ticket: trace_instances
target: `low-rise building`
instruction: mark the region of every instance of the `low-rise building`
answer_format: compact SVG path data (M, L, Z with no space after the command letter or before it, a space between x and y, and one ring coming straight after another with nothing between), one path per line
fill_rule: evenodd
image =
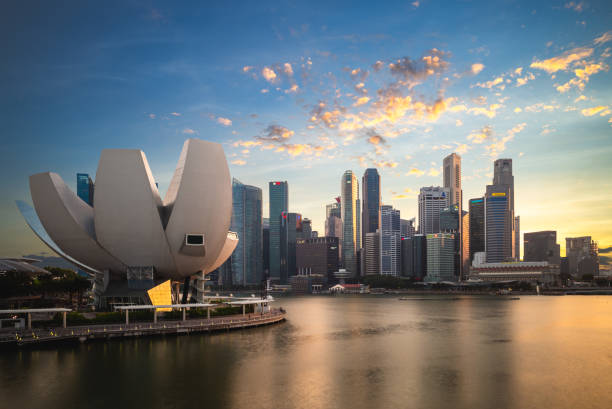
M479 255L484 253L476 253L473 264L470 269L470 280L497 281L521 281L551 285L558 283L560 272L558 265L548 263L547 261L535 262L510 262L488 263L484 262L483 257Z

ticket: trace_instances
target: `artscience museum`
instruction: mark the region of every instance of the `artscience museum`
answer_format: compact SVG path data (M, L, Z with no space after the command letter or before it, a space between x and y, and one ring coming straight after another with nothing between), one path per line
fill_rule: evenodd
M56 173L46 172L30 176L30 189L33 207L22 201L17 202L20 211L36 235L59 255L94 277L94 291L97 303L103 307L113 302L148 303L146 291L169 280L184 282L182 300L186 301L190 288L192 296L200 302L206 274L218 268L232 253L238 242L237 234L229 232L232 205L230 173L221 144L190 138L184 144L177 166L165 196L161 198L144 153L136 149L108 149L102 151L95 179L93 206L80 199Z

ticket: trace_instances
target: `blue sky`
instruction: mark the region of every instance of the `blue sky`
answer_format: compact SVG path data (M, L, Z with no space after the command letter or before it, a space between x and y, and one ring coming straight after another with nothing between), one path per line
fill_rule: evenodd
M523 231L557 229L562 247L566 236L591 235L604 247L612 246L612 81L609 70L612 42L612 4L603 2L432 2L221 2L209 4L129 1L97 3L73 2L5 5L0 20L2 59L0 67L2 160L0 245L3 255L14 256L46 250L22 222L13 200L29 200L28 175L53 170L74 188L77 172L95 173L100 152L104 148L142 148L164 194L183 143L187 136L222 142L234 177L263 189L267 214L267 181L288 180L290 187L290 209L312 219L315 229L323 230L324 206L339 194L341 173L351 168L360 178L366 167L377 166L382 176L383 201L400 209L404 219L416 216L418 188L441 184L441 159L455 150L463 157L464 200L480 196L491 179L493 159L507 156L514 160L517 210Z

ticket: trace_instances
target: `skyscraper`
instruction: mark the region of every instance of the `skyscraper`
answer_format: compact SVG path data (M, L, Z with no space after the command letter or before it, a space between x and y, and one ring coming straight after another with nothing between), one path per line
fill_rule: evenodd
M308 239L312 238L312 223L310 219L306 218L305 217L302 221L302 231L299 237L300 238L304 239Z
M407 237L413 237L416 232L415 222L415 218L412 218L407 220L405 219L400 219L400 235L402 238Z
M92 180L88 174L82 173L77 173L77 196L82 200L91 206L93 206L94 184Z
M450 202L449 198L450 194L450 188L432 187L421 187L418 199L419 223L419 234L428 234L440 232L440 211L449 206Z
M319 237L308 239L298 239L296 246L296 259L297 273L302 275L321 274L325 276L328 281L333 279L333 273L338 271L339 259L339 239L336 237Z
M401 237L401 254L400 258L401 262L401 276L409 278L414 277L414 261L413 236L407 237Z
M341 239L342 235L342 227L341 212L340 197L336 198L336 202L326 205L325 235L325 236L330 237L337 237Z
M289 277L297 274L296 255L296 247L297 239L302 235L302 218L300 214L296 213L283 212L281 215L280 256L280 280L281 284L287 284Z
M270 265L270 259L269 255L270 245L270 229L269 218L263 218L263 222L262 226L263 230L263 237L262 241L263 245L263 265L264 277L267 278L269 277Z
M507 262L513 260L514 247L512 241L512 233L513 217L511 217L509 193L507 186L501 185L488 185L485 200L485 243L486 263Z
M377 232L367 233L365 237L364 246L362 250L364 253L364 266L362 266L363 274L366 275L375 275L380 274L380 231Z
M599 267L598 244L592 240L590 236L583 236L585 237L566 238L566 254L568 261L569 273L580 277L585 274L590 274L597 275L599 272Z
M425 278L427 274L427 240L425 235L421 234L417 234L412 237L413 247L413 277L417 280L421 280Z
M462 264L462 256L461 245L462 243L460 230L462 226L462 216L461 218L458 204L453 204L450 206L442 210L440 214L440 232L449 233L453 233L455 237L454 244L455 242L454 267L454 274L457 278L461 276Z
M545 261L555 265L560 265L560 246L557 242L557 236L556 231L541 231L537 232L524 233L524 254L523 258L525 262L537 261Z
M462 265L461 274L461 280L465 279L469 276L470 258L470 225L469 212L462 211L462 231L460 239L462 247L461 260Z
M456 254L455 234L449 233L439 233L435 234L428 234L426 239L427 247L427 272L426 281L430 282L451 281L456 281L455 270L455 252Z
M485 252L485 203L484 198L469 199L469 208L468 212L469 218L469 259L470 265L474 258L474 254L478 252Z
M366 233L374 233L380 226L381 208L380 176L375 168L367 168L362 178L362 203L363 207L362 216L362 235L365 247L365 237Z
M514 218L515 214L514 201L514 179L512 167L512 159L499 159L494 162L494 169L493 184L495 192L506 192L508 203L507 217L509 218L509 229L506 233L505 241L510 247L509 255L507 261L516 260L520 256L515 253L517 248L515 243L517 239L515 229L515 222Z
M269 273L271 278L280 278L280 243L281 221L281 214L288 211L288 184L285 180L284 182L277 181L273 182L269 182L269 212L270 234L270 245L269 249L270 265L270 271Z
M514 256L516 261L520 261L520 216L515 216L514 219L514 246L515 244Z
M360 212L358 206L359 189L357 179L351 170L347 170L343 175L341 181L341 215L343 226L342 249L342 262L346 270L354 274L358 272L358 264L357 254L359 247L359 224Z
M459 213L461 213L462 207L462 198L461 175L461 157L455 153L453 153L444 158L443 163L443 186L450 189L450 204L452 205L456 204L459 208Z
M400 251L401 251L400 232L400 211L395 209L389 205L382 205L381 210L380 247L380 274L387 275L399 276L401 268Z
M262 191L258 187L246 185L234 178L232 185L232 214L230 230L238 234L239 241L231 257L232 279L234 285L252 285L259 284L263 278L263 255L262 204Z

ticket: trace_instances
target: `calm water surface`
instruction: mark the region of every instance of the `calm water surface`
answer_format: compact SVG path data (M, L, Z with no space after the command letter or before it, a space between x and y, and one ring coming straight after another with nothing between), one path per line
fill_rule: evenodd
M327 297L282 298L276 304L288 310L288 322L279 325L231 333L92 343L45 350L0 351L0 408L13 408L380 408L612 408L612 297L599 296L525 297L515 301L489 298L465 298L458 300L438 297L401 301L394 297Z

